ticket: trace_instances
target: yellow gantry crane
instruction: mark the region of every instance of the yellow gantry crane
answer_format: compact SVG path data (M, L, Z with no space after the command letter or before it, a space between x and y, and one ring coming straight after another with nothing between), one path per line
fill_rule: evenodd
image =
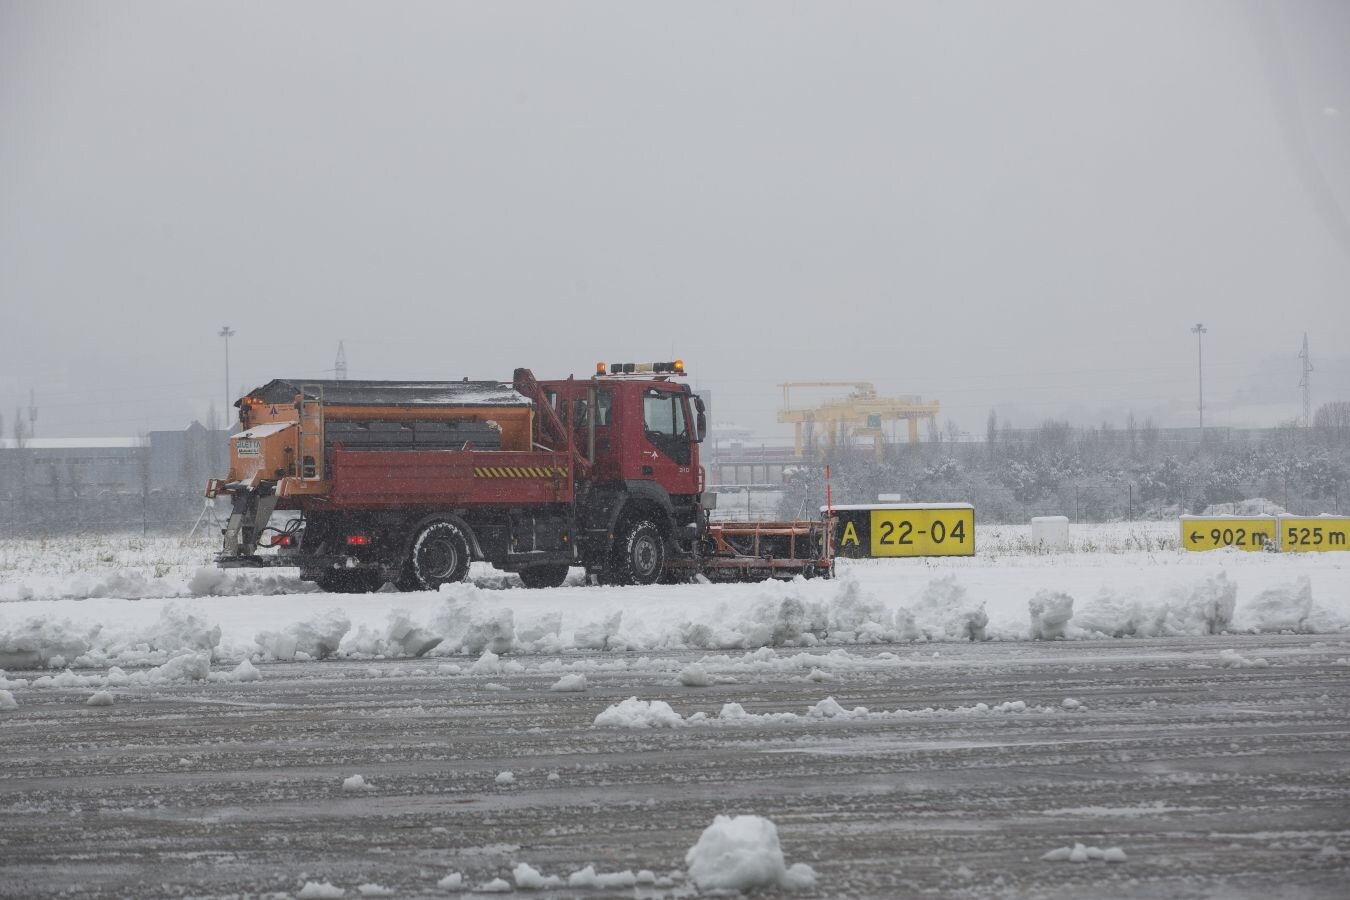
M924 402L919 396L879 397L872 382L787 382L779 385L783 392L782 406L777 414L779 423L794 423L796 456L803 457L833 450L841 446L850 446L860 438L872 438L875 456L883 457L886 438L884 424L904 420L907 424L909 443L917 443L919 439L918 423L920 419L935 420L939 410L938 401ZM846 397L828 400L813 406L793 408L789 392L794 388L826 388L845 387L853 389Z

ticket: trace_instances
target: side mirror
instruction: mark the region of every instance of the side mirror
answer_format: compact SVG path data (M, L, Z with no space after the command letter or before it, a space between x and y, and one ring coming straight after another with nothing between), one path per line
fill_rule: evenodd
M695 441L700 443L705 439L707 432L707 422L705 408L701 397L695 395L693 398L696 411L696 432Z

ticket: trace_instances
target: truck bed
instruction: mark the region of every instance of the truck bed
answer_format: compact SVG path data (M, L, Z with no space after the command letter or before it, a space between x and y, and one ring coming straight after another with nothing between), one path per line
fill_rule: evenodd
M334 448L330 455L329 484L325 506L330 509L371 509L427 506L445 508L497 504L531 504L572 501L572 491L566 454L543 451L417 450L391 450Z

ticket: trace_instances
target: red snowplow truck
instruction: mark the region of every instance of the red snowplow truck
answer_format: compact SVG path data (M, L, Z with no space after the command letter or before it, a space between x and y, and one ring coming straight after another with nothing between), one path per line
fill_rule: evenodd
M694 579L744 580L832 574L827 522L718 523L709 517L717 495L706 492L698 449L706 430L704 404L679 377L685 375L682 361L664 363L599 365L593 378L538 381L528 369L516 369L512 382L480 381L427 382L275 379L238 400L240 431L230 437L230 470L225 478L209 480L205 495L233 498L218 564L223 567L289 566L328 591L366 592L390 583L403 590L430 590L465 578L472 559L518 574L528 587L561 586L571 566L582 566L600 584L646 584Z

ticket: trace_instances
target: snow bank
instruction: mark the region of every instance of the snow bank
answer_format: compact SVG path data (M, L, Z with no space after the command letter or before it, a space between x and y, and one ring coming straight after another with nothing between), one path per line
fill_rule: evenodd
M154 667L186 652L209 653L212 661L445 656L477 658L472 674L482 675L494 656L504 672L512 655L561 655L571 650L626 651L808 649L886 642L1111 638L1222 634L1230 631L1330 633L1350 632L1350 589L1345 554L1194 554L1153 549L1129 553L1020 554L924 561L921 566L886 560L840 561L839 578L744 584L697 584L642 587L565 587L549 591L484 589L485 581L443 586L442 591L346 597L338 608L333 595L304 593L284 597L264 596L264 582L231 580L243 575L208 570L198 588L256 590L250 595L172 599L18 600L0 603L0 669ZM85 573L74 572L44 596L72 594ZM27 576L0 578L0 593L39 596L13 586ZM735 673L701 663L708 685ZM692 666L681 681L695 687L703 681Z
M686 854L689 878L701 890L732 890L747 891L764 888L780 888L790 890L810 889L816 885L816 874L810 866L803 863L786 866L776 827L770 820L756 815L719 816L702 833L697 842Z

